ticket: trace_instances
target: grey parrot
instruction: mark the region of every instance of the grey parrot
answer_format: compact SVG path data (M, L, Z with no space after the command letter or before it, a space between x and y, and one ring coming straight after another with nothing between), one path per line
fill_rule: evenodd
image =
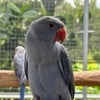
M73 100L74 96L74 91L75 93L74 86L74 80L72 68L71 63L63 45L62 44L65 39L66 35L66 31L63 22L59 20L59 19L52 16L44 16L32 22L26 35L25 39L26 49L28 61L28 78L30 87L32 91L33 97L34 95L35 100Z
M26 55L26 51L24 47L20 46L17 46L15 49L14 62L14 68L15 74L17 77L19 81L20 85L20 100L24 100L24 99L25 85L27 80L25 70L25 65L27 61L25 60L26 56L24 55Z

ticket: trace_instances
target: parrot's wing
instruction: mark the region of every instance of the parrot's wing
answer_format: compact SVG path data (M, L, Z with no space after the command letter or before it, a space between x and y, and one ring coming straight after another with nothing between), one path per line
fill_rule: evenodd
M23 75L22 74L22 70L23 62L21 62L19 58L15 57L14 58L14 67L15 73L19 80L21 80Z
M24 58L25 54L25 49L17 48L17 51L15 53L13 61L14 61L14 70L16 75L19 80L20 84L25 84L26 82L26 77L24 68L25 56Z
M74 88L74 79L73 75L72 66L67 54L64 48L62 47L60 55L60 58L58 62L60 71L63 78L65 82L65 83L67 86L70 92L72 99L74 98L75 89Z
M28 81L28 62L27 57L25 52L25 60L24 64L25 74Z

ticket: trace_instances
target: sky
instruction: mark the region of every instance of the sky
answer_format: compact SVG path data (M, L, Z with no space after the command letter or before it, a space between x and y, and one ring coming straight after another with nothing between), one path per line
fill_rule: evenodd
M96 5L99 9L100 7L100 0L96 0ZM72 4L73 7L74 5L74 0L65 0L68 2ZM81 0L83 1L85 0Z
M70 3L71 3L71 5L75 7L74 2L74 0L65 0ZM81 0L83 4L83 2L85 0Z
M70 3L74 6L74 0L65 0Z
M97 0L96 3L97 7L100 8L100 0Z

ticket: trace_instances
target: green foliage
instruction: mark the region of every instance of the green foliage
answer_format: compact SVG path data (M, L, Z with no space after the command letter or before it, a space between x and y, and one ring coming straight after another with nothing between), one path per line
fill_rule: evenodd
M23 38L25 33L26 33L28 26L31 22L32 21L37 18L41 16L44 16L45 14L45 10L41 4L41 2L37 2L39 6L36 10L36 6L33 7L33 2L31 1L29 2L27 1L23 3L23 1L9 2L3 1L1 2L0 3L1 4L5 4L5 6L3 5L1 9L0 10L1 10L0 15L0 49L4 51L0 51L0 69L12 69L12 65L11 61L12 63L12 58L14 54L14 50L17 45L24 45L24 38Z
M7 4L7 8L12 11L18 14L21 14L21 10L13 3L11 2Z
M87 93L90 94L100 94L100 87L98 86L91 86L93 87L90 86L88 87L87 88ZM77 91L74 91L78 94L82 93L83 91L83 87L81 86L76 86L75 89Z
M37 18L40 14L41 16L41 12L38 12L33 10L29 10L25 12L24 12L22 16L22 17L26 19L33 18Z
M100 52L95 52L93 55L93 59L98 63L100 63Z

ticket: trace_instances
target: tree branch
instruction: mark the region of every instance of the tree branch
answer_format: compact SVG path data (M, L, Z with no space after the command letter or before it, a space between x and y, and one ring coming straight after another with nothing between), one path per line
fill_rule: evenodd
M78 86L100 86L100 71L83 71L81 72L75 72L74 75L75 85ZM19 85L19 83L15 75L14 71L6 70L0 70L0 87L18 87Z

